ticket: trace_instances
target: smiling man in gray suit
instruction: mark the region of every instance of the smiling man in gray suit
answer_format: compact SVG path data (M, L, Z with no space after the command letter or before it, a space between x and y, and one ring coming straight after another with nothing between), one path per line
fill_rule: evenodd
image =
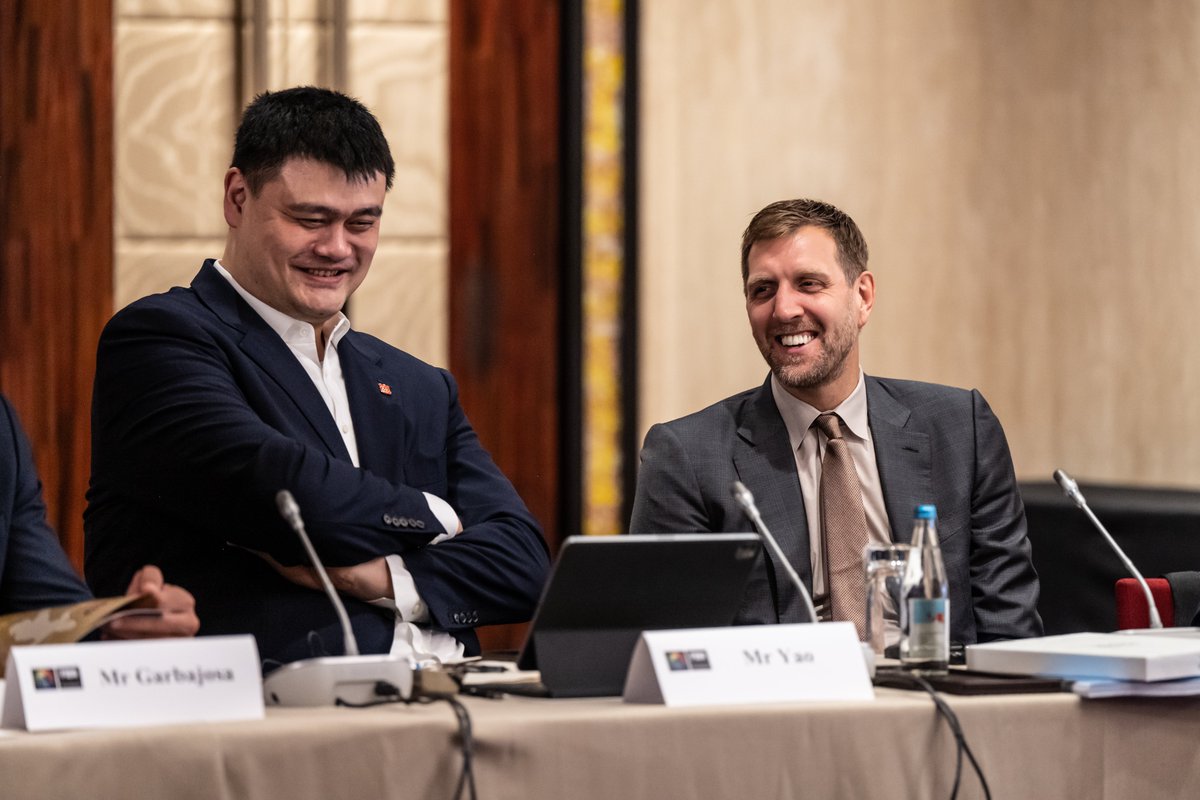
M867 269L867 245L852 218L830 204L803 199L771 203L753 218L742 238L742 269L747 312L753 335L772 372L764 383L684 418L651 427L645 439L630 530L634 533L752 530L752 523L732 499L730 485L739 479L754 493L764 519L815 598L823 618L852 619L862 611L830 600L830 557L845 529L827 530L822 541L821 472L829 438L817 418L834 414L861 489L861 513L857 510L859 487L852 491L859 530L849 552L859 552L863 542L910 542L914 506L930 502L937 506L941 544L949 581L952 641L965 643L1040 635L1043 629L1036 608L1039 584L1031 562L1024 512L1003 430L979 391L863 375L858 340L875 302L874 276ZM781 568L767 559L751 580L737 622L746 624L807 621L803 605Z

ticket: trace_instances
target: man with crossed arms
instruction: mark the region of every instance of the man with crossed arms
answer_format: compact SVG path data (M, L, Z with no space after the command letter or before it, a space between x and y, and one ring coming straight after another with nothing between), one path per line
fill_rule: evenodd
M531 617L549 566L539 525L481 445L460 405L451 375L352 327L341 309L366 276L378 243L383 204L395 170L388 144L375 117L353 98L325 89L302 87L260 95L246 110L235 138L233 161L225 175L223 208L228 230L223 257L206 261L190 286L139 300L110 320L99 342L93 409L93 466L86 521L86 575L97 592L112 593L140 563L155 562L195 595L203 634L254 633L267 667L308 656L343 653L342 634L295 535L276 510L276 494L287 488L299 504L309 534L345 601L362 652L407 655L419 661L450 660L479 652L476 626L524 621Z

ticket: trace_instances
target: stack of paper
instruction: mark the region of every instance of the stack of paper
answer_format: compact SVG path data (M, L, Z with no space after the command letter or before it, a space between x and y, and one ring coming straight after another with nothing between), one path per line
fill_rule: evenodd
M967 646L967 665L970 669L1008 674L1047 675L1068 678L1104 678L1131 681L1153 682L1200 676L1200 639L1162 636L1132 636L1119 633L1078 633Z
M1133 696L1142 697L1179 697L1200 695L1200 678L1185 678L1181 679L1153 682L1127 681L1095 679L1075 680L1072 685L1072 691L1082 697L1092 699Z

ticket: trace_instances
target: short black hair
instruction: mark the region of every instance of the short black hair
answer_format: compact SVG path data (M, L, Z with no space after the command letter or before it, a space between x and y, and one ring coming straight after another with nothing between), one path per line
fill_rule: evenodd
M251 192L255 194L268 182L277 176L285 163L293 158L310 159L337 167L351 180L369 181L378 173L385 175L387 190L392 186L395 167L386 139L377 120L365 106L354 98L333 90L310 86L304 86L259 94L246 108L236 134L231 166L241 171Z

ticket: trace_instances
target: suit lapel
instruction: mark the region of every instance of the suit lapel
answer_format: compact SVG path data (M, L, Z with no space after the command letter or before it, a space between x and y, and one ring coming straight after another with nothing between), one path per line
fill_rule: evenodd
M804 502L787 430L774 401L768 381L744 406L739 420L738 433L739 440L734 446L734 467L740 479L753 493L763 519L804 582L811 588L811 569L809 537ZM797 610L801 601L783 569L771 563L779 600L778 609L782 620L804 619L804 612Z
M289 348L255 311L247 305L228 282L217 271L209 259L192 282L192 288L200 299L224 322L241 333L239 347L278 387L279 402L291 402L329 453L346 461L350 460L348 451L329 410L310 378Z
M361 467L382 475L404 480L401 455L406 452L405 427L401 422L403 409L402 392L399 376L383 373L382 356L369 337L350 331L342 340L339 352L351 413L354 423Z
M869 421L884 500L894 541L907 543L911 542L911 520L915 506L919 504L933 502L931 450L928 434L908 429L911 411L888 393L886 387L877 379L867 376L866 383Z

